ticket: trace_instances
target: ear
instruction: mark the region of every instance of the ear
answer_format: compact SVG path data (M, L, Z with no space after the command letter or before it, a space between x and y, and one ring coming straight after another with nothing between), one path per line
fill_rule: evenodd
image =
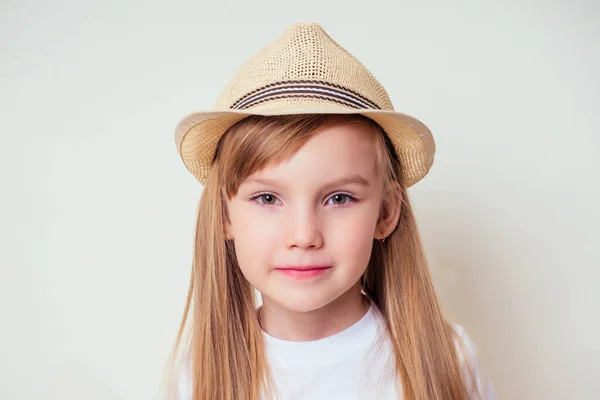
M377 221L374 237L379 240L386 238L393 232L397 225L400 217L403 197L402 191L400 185L396 182L394 182L394 186L390 192L383 201L378 222Z
M225 232L225 240L233 240L233 237L231 224L228 219L226 219L224 224Z

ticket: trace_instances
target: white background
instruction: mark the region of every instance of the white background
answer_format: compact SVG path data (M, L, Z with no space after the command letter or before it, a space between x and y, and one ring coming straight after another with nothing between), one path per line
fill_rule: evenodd
M182 314L190 268L195 210L202 189L179 160L172 135L176 124L186 113L212 107L223 87L245 60L278 37L291 23L315 21L368 67L388 90L396 109L422 119L434 132L438 150L431 174L410 190L443 309L470 332L501 399L595 399L600 391L600 312L599 158L600 142L600 4L595 1L374 1L350 3L346 1L216 1L0 1L0 324L0 398L4 400L157 399L161 375Z

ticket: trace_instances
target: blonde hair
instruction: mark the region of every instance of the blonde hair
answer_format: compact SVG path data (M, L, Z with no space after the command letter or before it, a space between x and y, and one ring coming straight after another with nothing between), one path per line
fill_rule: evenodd
M360 115L308 115L251 116L230 127L219 141L208 178L198 208L192 272L186 306L172 356L170 370L173 376L180 376L182 369L187 370L187 382L193 394L190 400L256 400L272 395L273 386L256 309L255 291L240 272L232 242L225 239L225 222L227 218L226 200L235 195L240 184L254 172L289 158L323 127L345 124L363 124L368 127L384 187L382 210L386 209L389 196L401 196L401 213L397 227L386 239L385 244L375 240L370 260L361 281L363 290L381 311L394 352L396 375L402 384L403 400L461 400L468 397L476 382L466 379L455 345L456 332L444 318L438 304L406 187L401 181L400 164L391 142L381 127L373 121Z

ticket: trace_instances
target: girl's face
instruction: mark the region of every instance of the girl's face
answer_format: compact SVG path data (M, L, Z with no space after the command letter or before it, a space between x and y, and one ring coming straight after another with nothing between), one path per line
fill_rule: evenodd
M239 265L244 276L262 295L264 303L275 302L287 310L301 312L313 311L327 305L354 287L367 267L377 227L382 199L382 180L378 173L373 146L362 125L327 127L315 135L289 160L251 175L240 186L238 192L228 203L229 221L226 226L228 237L233 238ZM327 267L324 269L309 269L312 267Z

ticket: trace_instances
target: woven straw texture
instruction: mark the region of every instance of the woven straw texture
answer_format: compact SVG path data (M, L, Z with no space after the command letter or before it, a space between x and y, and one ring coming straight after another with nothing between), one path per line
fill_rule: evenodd
M212 110L196 112L188 115L177 124L175 135L176 145L186 167L201 183L205 185L217 141L230 126L249 115L315 114L362 114L377 122L386 132L397 151L402 165L403 179L407 187L412 186L426 175L432 166L435 152L435 142L428 128L414 117L395 111L386 90L364 65L331 38L318 23L295 23L272 43L255 54L241 66L221 94Z

